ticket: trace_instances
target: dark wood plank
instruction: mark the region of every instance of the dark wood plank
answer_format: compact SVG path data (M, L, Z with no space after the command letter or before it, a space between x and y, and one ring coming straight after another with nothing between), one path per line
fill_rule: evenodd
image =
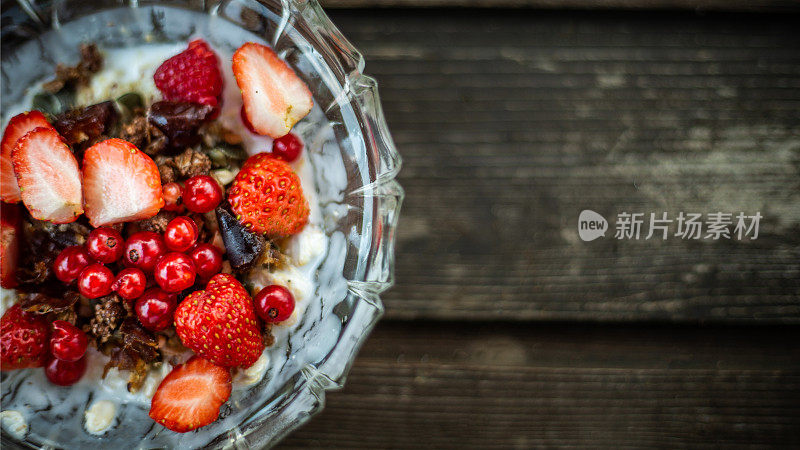
M417 8L446 7L516 8L569 9L629 9L633 10L686 9L700 11L796 11L800 8L796 1L790 0L323 0L322 5L327 8L411 7Z
M647 328L556 326L535 327L509 323L492 326L421 322L412 324L381 323L360 354L343 391L328 394L326 410L283 442L282 448L317 447L360 448L471 448L577 446L594 448L800 446L800 331L796 328L720 328L702 329L651 327Z
M800 35L795 31L799 16L572 13L517 11L334 11L331 17L367 57L366 71L380 80L383 103L397 145L406 160L400 179L407 193L398 233L397 286L385 294L388 317L482 320L719 321L800 322ZM582 209L592 209L613 220L619 212L661 213L696 212L762 213L760 237L754 241L615 240L612 232L594 242L582 242L577 235L577 218Z

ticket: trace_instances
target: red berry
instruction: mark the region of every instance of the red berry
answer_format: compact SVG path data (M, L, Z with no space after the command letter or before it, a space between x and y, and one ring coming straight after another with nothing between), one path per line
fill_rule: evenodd
M197 213L205 213L213 210L221 202L223 195L222 191L219 185L211 176L205 175L197 175L186 181L182 196L184 204L188 210Z
M170 294L158 288L151 288L145 292L142 296L137 299L134 307L137 317L144 327L152 331L160 331L165 329L172 324L173 317L177 304L177 298L176 294Z
M62 386L69 386L75 384L84 374L86 370L87 364L86 358L84 357L74 362L65 361L55 358L51 359L45 366L45 373L48 379L54 384Z
M190 42L186 50L168 59L158 67L154 75L155 86L161 91L165 100L201 103L217 107L222 90L223 80L218 65L217 57L205 41L198 39Z
M50 331L49 323L41 315L24 311L18 303L9 308L0 319L0 370L5 371L42 366L46 363L48 356L48 343Z
M291 315L295 308L295 299L289 290L282 286L276 285L270 285L260 290L253 299L256 313L266 322L271 323L281 322L287 320Z
M190 253L190 257L194 263L197 275L201 280L207 280L221 271L223 261L222 252L210 243L201 243L194 248Z
M91 231L86 242L86 247L90 256L99 262L108 264L116 261L122 256L124 249L124 241L120 233L115 229L108 227L100 227Z
M187 432L214 422L218 418L221 406L229 399L231 392L231 377L230 372L227 368L216 366L207 360L197 356L192 356L185 364L176 366L164 379L158 387L152 399L149 415L152 419L170 430L180 433Z
M215 364L225 367L234 367L238 366L251 367L263 352L264 344L251 297L238 280L231 274L216 274L207 284L205 290L194 291L181 302L175 313L175 329L183 345Z
M248 158L235 178L231 186L227 191L227 199L234 214L241 224L253 232L266 235L271 238L287 237L300 232L307 222L310 210L298 176L287 162L274 158L270 153L259 153Z
M140 231L130 236L125 244L123 260L126 266L139 268L146 273L150 273L158 261L168 250L160 235L154 232L148 231Z
M158 167L151 157L147 155L131 143L117 138L112 138L95 144L85 151L82 162L82 182L85 204L85 214L92 226L96 227L151 218L165 205L162 192L161 181Z
M247 117L245 110L244 105L243 105L240 110L240 116L242 121L245 126L251 133L255 134L259 134L254 128L253 126Z
M170 250L178 252L184 252L192 248L197 241L199 232L197 225L192 219L184 216L180 216L175 218L169 222L164 233L164 241L166 245Z
M285 160L283 161L291 162L295 161L299 156L303 148L303 143L296 135L289 133L282 137L275 139L272 146L272 154L277 158Z
M82 358L87 349L88 343L88 339L85 333L70 323L62 320L57 320L52 323L52 331L50 343L50 352L57 359L68 362L75 362Z
M154 269L154 278L161 288L168 292L178 292L190 287L194 284L196 276L196 272L194 264L190 258L184 254L173 252L166 255L159 260Z
M78 288L80 293L84 296L91 299L97 298L108 295L112 292L112 285L114 281L114 276L111 270L99 263L95 263L88 266L82 271L78 278Z
M127 268L118 273L112 286L112 288L121 298L128 300L132 300L141 296L145 291L147 282L146 277L143 271L137 268Z
M165 202L164 210L178 212L183 211L183 206L181 202L182 188L178 183L173 182L162 185L162 191Z
M256 131L274 138L282 136L289 132L296 123L310 112L314 103L311 91L287 64L270 47L249 41L237 49L232 58L232 71L241 92L246 115Z
M75 280L86 267L93 262L89 254L83 246L73 246L64 248L56 258L54 262L53 269L56 276L59 280L65 283L70 283Z

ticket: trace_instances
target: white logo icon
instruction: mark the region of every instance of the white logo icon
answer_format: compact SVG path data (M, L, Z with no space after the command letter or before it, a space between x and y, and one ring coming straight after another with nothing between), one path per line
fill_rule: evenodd
M584 241L592 241L604 235L608 228L608 223L603 216L591 210L584 210L579 214L578 225L578 230L580 238Z

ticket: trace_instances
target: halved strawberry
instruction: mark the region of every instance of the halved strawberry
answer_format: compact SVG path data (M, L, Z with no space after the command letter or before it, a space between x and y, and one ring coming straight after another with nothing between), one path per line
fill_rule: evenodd
M312 95L307 86L284 61L279 58L271 48L257 43L250 42L241 46L233 55L233 73L242 94L246 116L255 131L276 138L286 135L297 122L308 114L313 105Z
M36 128L20 139L12 153L12 161L23 202L34 218L55 223L67 223L75 221L83 211L83 199L81 189L81 176L77 160L59 134L50 126Z
M171 430L180 433L187 432L214 422L218 418L220 407L229 399L231 391L231 378L228 369L217 366L199 356L193 356L185 364L176 366L164 379L157 389L152 399L149 415L152 419Z
M51 127L51 125L41 112L35 110L17 115L10 120L3 134L2 140L0 143L0 196L4 202L11 203L18 203L21 199L20 193L13 167L12 159L12 152L20 138L34 129L40 127Z
M139 150L130 142L114 138L96 144L85 151L83 162L83 191L85 199L85 213L94 227L149 218L155 215L164 205L159 171L155 163L150 157Z
M19 242L21 235L21 223L20 206L17 204L2 203L0 209L0 285L5 288L13 288L18 284L15 276L19 253Z

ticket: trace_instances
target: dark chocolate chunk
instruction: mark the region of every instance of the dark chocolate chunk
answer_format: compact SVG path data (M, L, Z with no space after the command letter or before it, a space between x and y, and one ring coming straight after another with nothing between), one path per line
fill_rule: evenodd
M216 208L216 213L220 232L227 251L227 257L234 269L238 271L248 270L256 262L263 251L267 249L267 244L266 240L263 236L253 233L242 225L233 215L229 210L221 206Z

